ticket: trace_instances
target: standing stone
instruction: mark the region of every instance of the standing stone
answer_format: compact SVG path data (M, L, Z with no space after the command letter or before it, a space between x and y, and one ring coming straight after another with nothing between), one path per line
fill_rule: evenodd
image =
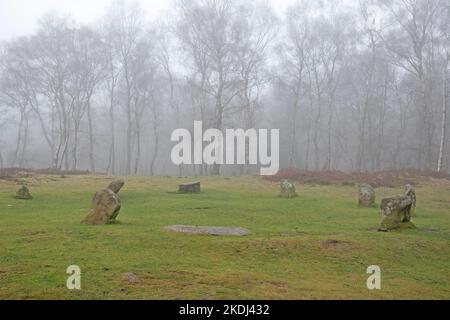
M117 181L113 181L108 187L108 189L112 191L116 194L118 194L125 184L126 183L122 180L115 180Z
M33 199L33 198L29 190L26 186L22 186L17 192L15 197L17 198L15 199L25 200L29 200Z
M99 225L114 224L117 217L120 211L121 207L121 202L119 196L109 189L106 189L96 193L93 200L91 209L90 213L82 223L90 225Z
M296 189L294 184L287 180L283 180L280 185L281 191L280 197L285 198L294 198L298 196L296 192Z
M195 182L191 183L179 185L179 193L200 193L201 191L201 186L200 182Z
M416 204L416 196L414 188L407 185L405 194L393 197L386 198L382 200L381 206L382 214L382 219L381 226L379 230L386 232L391 230L402 229L416 229L416 227L411 221L412 214Z
M359 206L364 207L374 207L375 205L376 194L374 189L370 185L366 184L362 184L359 188Z
M413 203L412 202L411 213L411 217L415 217L415 208L416 210L417 201L415 189L412 185L409 184L405 186L405 196L406 196L411 198Z

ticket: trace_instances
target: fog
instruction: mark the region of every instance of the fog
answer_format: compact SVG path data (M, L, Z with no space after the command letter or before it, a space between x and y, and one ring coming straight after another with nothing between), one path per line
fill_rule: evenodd
M9 40L15 37L27 35L33 33L38 27L38 20L45 14L51 12L62 15L69 15L74 19L80 23L87 24L93 24L102 15L110 4L110 0L47 0L4 0L0 2L0 40ZM137 1L145 12L146 19L155 19L159 14L163 14L170 7L170 1L146 0Z
M37 0L2 0L0 3L0 40L9 40L15 37L27 35L33 33L38 26L39 19L45 14L50 12L54 12L61 15L68 15L77 21L84 24L90 24L95 23L98 19L103 14L110 4L112 0ZM144 12L146 18L150 20L154 20L166 14L172 7L172 0L135 0L139 4ZM292 0L270 0L275 13L279 14L283 14L287 7L296 1Z
M171 160L171 133L178 128L193 129L194 121L201 121L206 129L280 129L280 167L312 170L374 171L410 168L446 172L450 167L448 106L450 62L450 3L444 0L407 0L403 1L375 0L341 1L334 0L262 1L225 0L125 1L110 0L90 1L3 1L0 7L0 167L49 168L60 170L86 170L121 175L164 175L259 174L259 165L174 165Z

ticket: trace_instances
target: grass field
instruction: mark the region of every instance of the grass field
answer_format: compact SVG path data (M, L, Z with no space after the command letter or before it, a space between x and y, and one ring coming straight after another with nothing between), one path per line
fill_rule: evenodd
M379 209L360 209L357 205L357 187L340 185L301 185L297 187L299 198L288 200L278 198L279 186L257 177L227 178L220 177L202 178L202 194L180 195L175 192L179 184L193 179L129 177L121 193L122 209L118 218L121 224L95 227L79 224L87 214L93 194L114 179L104 176L36 176L27 180L34 198L30 201L17 200L13 197L20 184L14 181L0 181L0 299L450 299L450 182L438 180L428 182L417 189L418 206L414 220L419 229L387 233L376 232L380 222ZM165 231L164 227L173 224L246 227L253 232L249 237L219 237L175 234ZM70 291L66 287L68 265L79 265L82 271L82 291ZM382 272L382 290L368 291L366 268L371 265L380 265ZM377 188L377 202L381 197L401 193L401 189ZM131 283L122 276L130 271L140 279L137 283Z

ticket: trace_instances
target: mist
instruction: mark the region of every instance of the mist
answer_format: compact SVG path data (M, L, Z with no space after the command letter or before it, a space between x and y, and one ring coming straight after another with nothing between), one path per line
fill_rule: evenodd
M70 171L86 171L122 175L232 175L259 174L259 165L174 165L171 160L171 151L175 144L170 138L175 129L193 130L195 121L202 121L204 129L280 129L280 167L310 170L373 171L411 169L444 172L450 168L447 109L449 92L450 34L450 4L443 0L426 0L292 1L281 6L275 1L207 0L176 0L158 7L158 14L147 14L140 2L114 1L86 12L78 11L77 17L52 10L41 15L36 25L30 23L21 30L3 30L4 41L0 44L0 167L41 168Z

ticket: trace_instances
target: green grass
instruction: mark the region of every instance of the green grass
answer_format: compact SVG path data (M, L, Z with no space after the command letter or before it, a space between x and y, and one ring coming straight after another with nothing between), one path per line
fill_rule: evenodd
M175 194L178 185L191 179L129 177L121 193L122 207L119 217L121 224L91 227L79 224L89 211L90 201L95 191L107 186L112 179L104 176L77 176L64 178L57 176L39 176L29 179L32 201L15 200L13 196L19 184L0 180L0 299L450 299L450 184L443 182L425 185L418 188L417 230L387 233L375 232L380 222L379 209L357 208L357 189L351 186L297 186L300 197L293 199L279 199L279 187L256 177L228 178L201 178L203 193L194 195ZM163 228L173 224L246 227L253 232L249 237L219 237L173 234ZM69 265L79 265L82 271L82 291L71 291L66 288L66 270ZM379 265L382 270L382 290L370 291L366 288L366 268L371 265ZM400 193L400 189L377 189L377 202L384 196ZM124 280L123 273L134 272L141 281L133 285Z

